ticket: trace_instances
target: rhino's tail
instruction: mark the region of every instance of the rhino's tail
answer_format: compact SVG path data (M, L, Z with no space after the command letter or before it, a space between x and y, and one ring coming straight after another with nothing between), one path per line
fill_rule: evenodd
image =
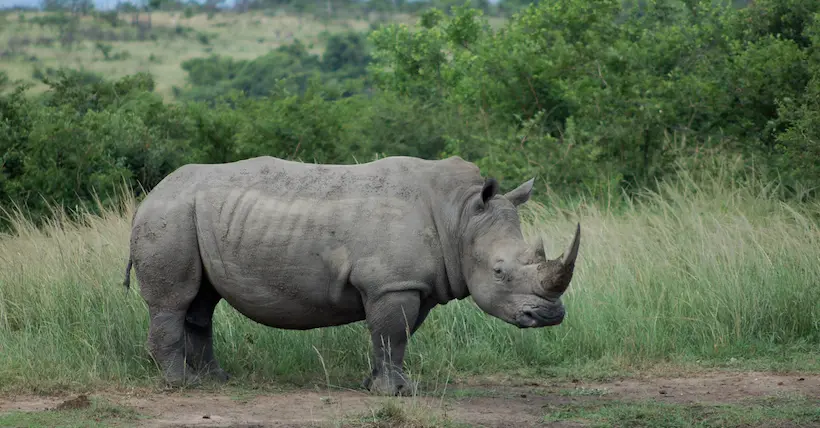
M128 292L130 288L130 277L131 277L130 273L133 263L132 258L129 256L128 262L125 271L125 278L123 284L125 288L126 292Z
M133 265L133 260L129 247L129 256L127 264L125 271L125 277L123 283L124 288L126 293L130 290L130 281L131 277L130 273ZM136 216L137 210L136 209L132 215L131 224L132 230Z

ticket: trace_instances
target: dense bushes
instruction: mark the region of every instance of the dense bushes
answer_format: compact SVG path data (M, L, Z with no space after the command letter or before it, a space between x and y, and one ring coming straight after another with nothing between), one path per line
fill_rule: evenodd
M176 88L175 92L178 98L186 100L203 101L211 101L233 91L237 91L247 96L256 98L268 96L277 90L297 94L305 91L311 78L318 77L325 85L334 86L355 92L355 84L360 83L365 76L369 56L364 35L349 32L331 35L328 39L326 51L322 57L308 52L307 47L298 40L289 45L284 45L254 60L235 60L229 57L222 57L215 55L205 58L195 58L183 62L182 67L188 74L189 87L184 89Z
M481 18L481 10L457 6L447 14L434 10L425 11L416 30L399 25L382 26L371 33L368 42L357 33L331 35L323 56L313 55L298 41L250 61L220 57L198 58L184 62L190 85L177 91L179 103L167 103L154 93L152 77L139 74L115 81L99 81L71 73L48 79L52 89L38 99L15 89L0 98L0 196L43 210L43 198L71 205L90 200L94 191L107 195L123 180L135 190L152 188L166 173L186 162L225 162L263 154L312 162L360 163L382 155L409 155L429 158L458 155L478 163L485 172L513 184L537 175L539 184L567 192L650 185L682 162L691 163L705 154L740 157L795 189L820 184L820 55L820 3L809 0L762 0L739 10L709 1L653 0L625 6L615 0L574 0L540 3L525 8L500 30L492 30Z
M371 160L375 154L397 150L420 156L435 155L443 146L440 135L445 131L426 115L423 106L399 100L389 93L370 96L364 94L343 98L337 93L330 92L318 80L311 81L301 95L281 91L267 97L253 98L238 94L213 99L209 104L198 102L164 103L159 95L151 91L153 81L150 75L138 74L117 80L84 84L71 73L61 72L57 80L49 80L50 90L38 98L26 97L21 89L0 98L0 151L3 155L0 172L0 198L23 205L34 215L47 213L49 203L57 202L70 207L82 205L94 211L95 196L105 203L112 200L121 185L128 184L136 194L151 188L176 167L189 162L226 162L259 155L270 155L309 162L348 162Z
M187 119L183 109L177 106L164 104L159 96L153 93L153 80L149 75L137 74L114 82L102 81L88 83L75 73L60 71L56 80L47 80L52 90L37 99L24 97L21 88L2 99L0 110L3 120L0 133L0 151L3 155L0 184L0 194L41 214L48 203L57 202L71 207L92 201L95 193L104 201L116 194L117 188L125 182L139 183L150 188L175 167L192 159L185 150L191 134L178 124Z
M744 9L714 6L709 2L648 1L641 9L624 8L615 0L543 2L538 7L530 6L497 33L478 23L475 10L463 9L451 20L431 10L422 21L433 23L417 33L397 26L377 31L373 37L376 47L375 77L384 89L472 111L472 116L488 122L492 133L477 128L467 153L474 159L493 155L486 167L514 173L525 168L553 183L594 185L613 182L626 185L643 185L669 171L676 160L700 148L671 145L672 137L717 148L718 143L751 157L762 156L768 166L786 167L782 159L790 150L778 143L794 121L784 102L810 103L812 84L816 86L818 57L811 55L814 44L810 36L818 32L820 4L790 0L766 0ZM799 20L785 4L801 3ZM514 138L497 131L511 127L519 133ZM774 27L779 33L765 32Z

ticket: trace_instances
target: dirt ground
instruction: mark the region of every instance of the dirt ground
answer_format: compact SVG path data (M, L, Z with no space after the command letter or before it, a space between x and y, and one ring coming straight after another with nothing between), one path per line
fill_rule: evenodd
M464 381L448 386L445 395L412 397L396 399L409 412L437 413L452 421L487 427L542 425L545 409L592 400L651 400L655 402L686 404L733 404L756 398L794 394L815 399L820 407L820 374L778 374L754 372L733 373L708 372L678 377L645 377L602 382L568 381L539 383L488 379L480 381ZM101 398L114 405L132 408L149 418L139 421L138 426L155 427L299 427L337 424L343 420L359 419L382 409L388 398L368 395L363 391L339 390L301 390L278 393L265 393L228 391L222 392L196 390L164 391L157 389L136 389L91 393L88 397ZM87 397L75 394L49 397L30 396L0 397L0 413L16 410L32 412L91 405ZM574 426L570 424L556 423L551 426Z

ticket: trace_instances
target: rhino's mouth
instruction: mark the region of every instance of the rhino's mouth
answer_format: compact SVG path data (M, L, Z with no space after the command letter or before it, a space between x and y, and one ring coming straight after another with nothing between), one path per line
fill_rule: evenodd
M565 316L565 311L562 305L557 305L553 307L526 309L519 313L515 320L515 324L521 328L534 328L558 325L562 322Z

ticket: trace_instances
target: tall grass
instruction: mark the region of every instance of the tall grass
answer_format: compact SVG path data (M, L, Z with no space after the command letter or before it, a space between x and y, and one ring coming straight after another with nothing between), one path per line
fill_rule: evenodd
M745 363L816 370L820 336L820 238L817 205L790 205L777 201L767 184L749 179L741 185L718 175L695 178L683 173L630 201L613 194L618 209L584 201L566 202L557 198L546 204L531 203L523 213L526 234L544 233L552 257L557 256L571 237L575 221L582 223L582 242L575 278L564 300L569 314L562 326L536 330L520 330L482 313L469 299L436 308L409 345L408 369L430 383L460 374L543 373L586 367L633 368L660 362ZM77 223L59 217L39 229L19 215L14 220L15 232L0 239L0 386L27 389L83 387L98 383L144 384L156 381L158 373L144 348L148 315L137 286L126 294L122 286L132 201L128 201L124 215L107 209L101 216L86 215ZM215 316L216 354L225 368L243 382L324 382L326 374L332 383L355 387L368 369L370 345L363 323L301 332L270 329L251 322L222 301Z

